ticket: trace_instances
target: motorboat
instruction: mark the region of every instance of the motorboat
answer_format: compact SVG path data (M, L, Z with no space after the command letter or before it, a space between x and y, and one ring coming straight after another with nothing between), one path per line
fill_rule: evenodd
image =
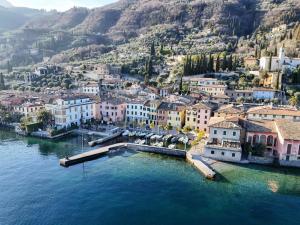
M123 136L128 136L130 132L130 131L127 130L123 132L122 135Z
M175 149L176 147L176 145L174 144L172 144L167 147L170 149Z

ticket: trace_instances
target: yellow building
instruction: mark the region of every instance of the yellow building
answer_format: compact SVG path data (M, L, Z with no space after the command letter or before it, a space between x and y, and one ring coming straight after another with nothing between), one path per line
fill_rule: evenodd
M173 103L163 102L159 107L159 111L161 112L165 112L166 117L167 115L166 121L168 125L172 126L173 129L180 128L180 129L183 128L185 121L185 108L186 108L183 104L179 103Z

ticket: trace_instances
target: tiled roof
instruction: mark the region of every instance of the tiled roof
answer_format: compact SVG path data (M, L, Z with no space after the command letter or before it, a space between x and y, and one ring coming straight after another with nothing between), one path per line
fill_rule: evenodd
M276 126L278 130L278 131L284 139L289 140L293 140L300 141L300 122L295 122L283 120L278 120L280 121L275 121Z
M244 123L244 127L247 131L248 132L253 132L270 133L277 133L276 128L274 121L263 121L249 120L245 120Z
M226 105L221 107L215 112L219 113L223 113L238 114L243 113L243 110L239 109L241 108L238 108L233 105Z
M188 110L194 110L195 111L201 109L212 110L210 109L212 108L207 105L203 103L198 103L194 105L193 105L188 108Z
M273 108L270 106L263 106L261 107L257 107L251 108L246 112L249 114L256 114L273 115L277 115L294 116L300 116L300 111L296 109L286 108Z
M230 129L234 129L239 130L243 128L238 124L239 120L239 118L237 117L228 118L220 117L211 117L210 121L209 122L209 127L218 128Z

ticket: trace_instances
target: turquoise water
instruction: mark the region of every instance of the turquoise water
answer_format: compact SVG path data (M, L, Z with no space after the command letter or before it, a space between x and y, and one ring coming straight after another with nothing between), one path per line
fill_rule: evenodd
M56 143L34 139L26 139L4 132L0 132L0 225L139 225L209 225L216 224L233 225L237 224L250 225L270 224L275 225L300 225L300 170L277 169L255 166L241 167L230 165L217 164L216 168L222 175L216 182L205 180L193 167L181 160L141 153L127 152L121 155L102 158L94 161L68 168L59 167L58 159L68 154L75 154L81 152L80 145L80 138L72 138Z

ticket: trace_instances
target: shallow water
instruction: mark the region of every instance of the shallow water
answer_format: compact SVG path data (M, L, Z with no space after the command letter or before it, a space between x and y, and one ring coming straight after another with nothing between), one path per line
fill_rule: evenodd
M210 181L204 179L201 174L183 160L143 153L137 153L129 151L112 157L106 157L90 162L68 168L59 167L58 159L62 157L79 153L88 150L87 146L81 149L81 138L70 138L57 142L53 142L29 138L24 138L5 132L0 132L0 225L115 225L120 224L127 225L182 225L189 224L201 225L222 224L227 225L244 224L300 225L300 170L290 169L279 169L257 166L242 166L219 164L215 165L221 176L216 182Z

